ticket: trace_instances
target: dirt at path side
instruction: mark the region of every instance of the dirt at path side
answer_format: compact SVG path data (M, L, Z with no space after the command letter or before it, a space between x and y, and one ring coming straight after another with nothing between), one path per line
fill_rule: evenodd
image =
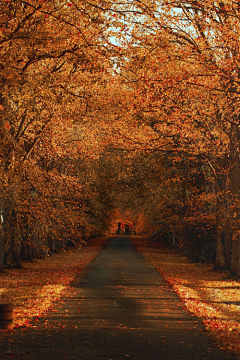
M149 359L185 360L210 359L216 360L232 358L230 354L215 348L198 319L188 314L182 307L182 303L177 295L169 288L156 271L144 261L143 256L135 251L128 237L118 237L110 240L105 247L87 269L79 281L66 291L63 299L49 316L38 320L32 327L16 331L10 336L1 338L0 355L1 360L6 358L35 360L57 359L133 359L138 360Z

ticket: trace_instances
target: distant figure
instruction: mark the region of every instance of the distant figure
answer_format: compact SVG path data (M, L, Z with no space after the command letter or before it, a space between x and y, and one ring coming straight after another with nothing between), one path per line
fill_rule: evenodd
M130 235L130 231L129 226L128 224L125 224L125 235Z
M117 235L121 235L121 222L119 222L118 225Z

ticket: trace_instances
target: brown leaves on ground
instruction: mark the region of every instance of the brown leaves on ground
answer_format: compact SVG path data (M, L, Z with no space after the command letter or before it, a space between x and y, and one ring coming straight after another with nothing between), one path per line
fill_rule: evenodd
M207 330L210 330L218 345L223 349L231 350L240 356L240 282L228 279L228 273L221 271L214 271L212 265L200 264L191 263L185 256L176 253L164 247L163 243L151 242L147 242L142 238L136 238L132 239L137 251L142 252L145 258L173 288L178 294L184 303L188 311L201 318Z
M10 303L14 305L14 328L28 324L32 319L43 315L52 308L54 302L60 299L61 294L77 276L77 274L81 273L96 256L109 237L104 237L91 240L82 248L63 251L59 254L42 259L34 260L34 262L24 262L24 269L16 269L6 270L6 273L0 275L0 303Z

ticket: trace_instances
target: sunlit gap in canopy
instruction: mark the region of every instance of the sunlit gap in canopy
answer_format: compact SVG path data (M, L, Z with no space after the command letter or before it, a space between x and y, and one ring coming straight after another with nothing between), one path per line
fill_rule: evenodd
M185 34L194 38L197 36L197 31L193 26L186 13L186 10L191 17L195 15L192 6L185 6L178 2L170 4L164 1L151 1L147 3L143 1L123 1L122 3L114 2L108 10L106 15L109 21L108 28L105 32L110 47L116 48L116 53L121 51L121 56L125 59L130 50L128 49L140 46L144 46L144 40L146 37L153 36L157 39L160 36L166 36L166 29L170 27L173 37L175 32ZM119 59L113 57L114 67L117 67L117 63L119 63Z

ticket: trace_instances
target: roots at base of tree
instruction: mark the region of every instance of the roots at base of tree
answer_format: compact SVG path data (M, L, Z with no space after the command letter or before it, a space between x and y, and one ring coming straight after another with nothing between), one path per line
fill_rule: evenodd
M230 270L229 267L225 266L227 265L223 265L221 264L216 262L213 267L213 270L223 271L227 271Z
M15 262L9 263L4 265L4 268L12 269L16 268L17 269L23 269L24 267L21 262L22 261L17 261Z

